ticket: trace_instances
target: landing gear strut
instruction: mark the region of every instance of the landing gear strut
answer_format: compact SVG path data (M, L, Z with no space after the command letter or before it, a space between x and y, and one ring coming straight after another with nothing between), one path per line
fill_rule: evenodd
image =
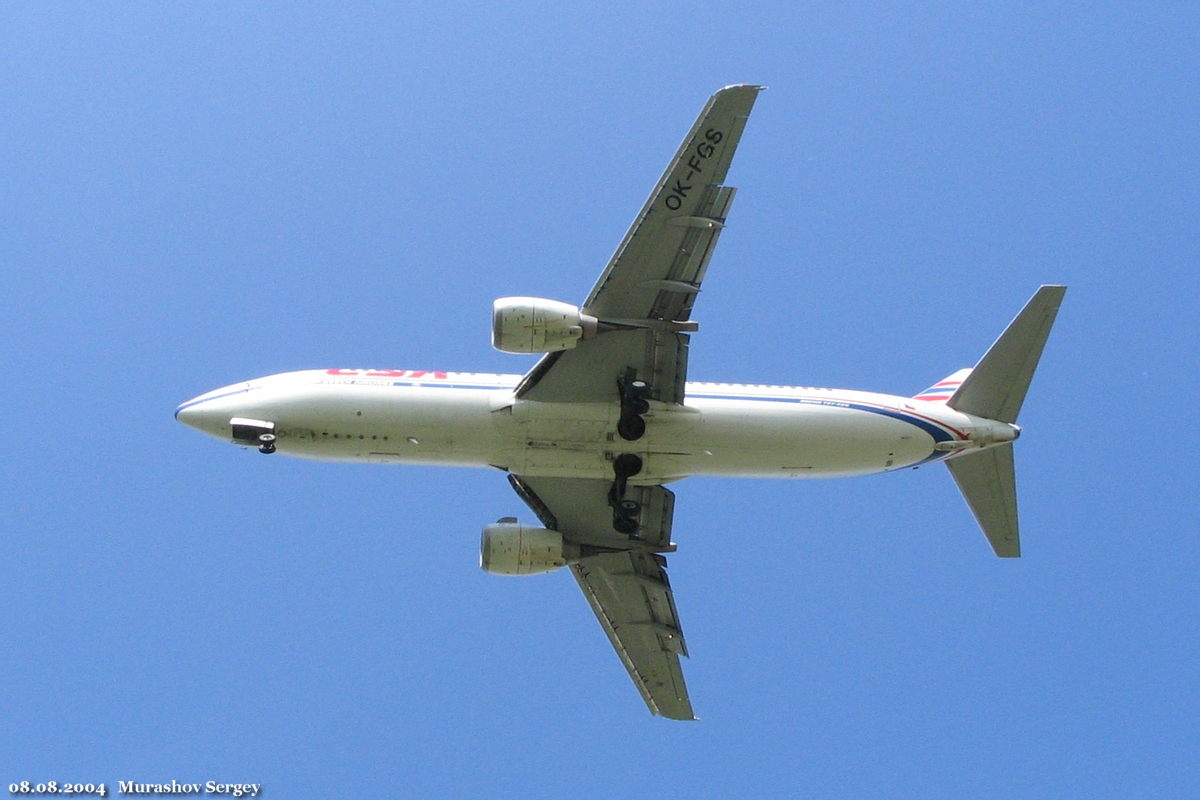
M629 478L635 476L642 470L643 460L635 454L625 453L617 456L613 462L614 474L615 478L609 493L609 503L613 510L613 529L619 533L634 537L639 529L638 517L642 506L634 500L625 498Z
M636 441L645 434L646 424L643 415L649 411L650 386L644 381L636 379L636 370L628 369L625 374L618 378L617 383L621 401L621 414L617 429L619 436L628 441Z

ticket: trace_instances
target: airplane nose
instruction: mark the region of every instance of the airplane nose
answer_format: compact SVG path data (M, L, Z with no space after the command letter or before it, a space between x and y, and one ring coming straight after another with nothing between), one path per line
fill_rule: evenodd
M178 406L175 412L175 417L179 422L207 434L223 439L229 439L231 435L230 419L239 415L246 394L250 389L249 384L242 383L224 387L196 397Z
M223 429L228 427L228 414L222 409L214 407L219 404L206 402L192 403L182 404L175 412L175 418L180 422L190 427L211 435L221 437L225 434Z

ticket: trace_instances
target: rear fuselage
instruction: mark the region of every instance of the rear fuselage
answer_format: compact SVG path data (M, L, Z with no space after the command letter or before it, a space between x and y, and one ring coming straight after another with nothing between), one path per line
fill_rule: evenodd
M889 471L944 459L968 450L1014 440L1017 427L963 414L940 403L866 392L794 387L688 383L683 407L653 403L643 438L627 442L616 435L619 403L539 403L514 398L520 375L333 369L285 373L225 387L182 404L175 414L180 421L223 440L251 447L254 442L236 441L230 419L248 418L273 422L277 452L313 459L501 468L526 476L612 478L612 458L621 453L637 453L645 464L633 483L655 484L694 475L797 478L847 476Z

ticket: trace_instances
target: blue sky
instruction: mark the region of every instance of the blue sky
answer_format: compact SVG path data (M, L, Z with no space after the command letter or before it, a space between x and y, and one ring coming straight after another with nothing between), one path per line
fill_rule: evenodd
M1200 385L1198 101L1200 14L1192 4L947 3L687 4L60 4L10 5L0 12L0 357L3 365L0 488L0 781L244 781L264 784L269 797L1195 797L1200 788L1198 428L1186 415ZM1017 448L1024 558L995 559L943 468L828 483L692 479L679 485L671 575L692 658L684 665L700 723L651 719L568 574L505 581L477 569L478 529L501 515L529 515L499 473L299 462L224 446L173 421L177 403L235 380L295 369L332 366L523 372L532 361L490 349L490 301L511 294L581 301L709 93L730 82L765 83L728 181L740 190L697 307L691 378L913 392L976 360L1041 282L1071 286L1021 418L1026 431Z

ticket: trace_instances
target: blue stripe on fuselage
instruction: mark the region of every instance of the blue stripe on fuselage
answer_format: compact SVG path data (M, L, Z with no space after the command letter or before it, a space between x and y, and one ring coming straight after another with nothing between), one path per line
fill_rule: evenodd
M178 415L181 411L199 404L231 396L249 391L249 388L242 388L221 394L209 396L203 396L181 404L175 411L175 417L178 418Z

